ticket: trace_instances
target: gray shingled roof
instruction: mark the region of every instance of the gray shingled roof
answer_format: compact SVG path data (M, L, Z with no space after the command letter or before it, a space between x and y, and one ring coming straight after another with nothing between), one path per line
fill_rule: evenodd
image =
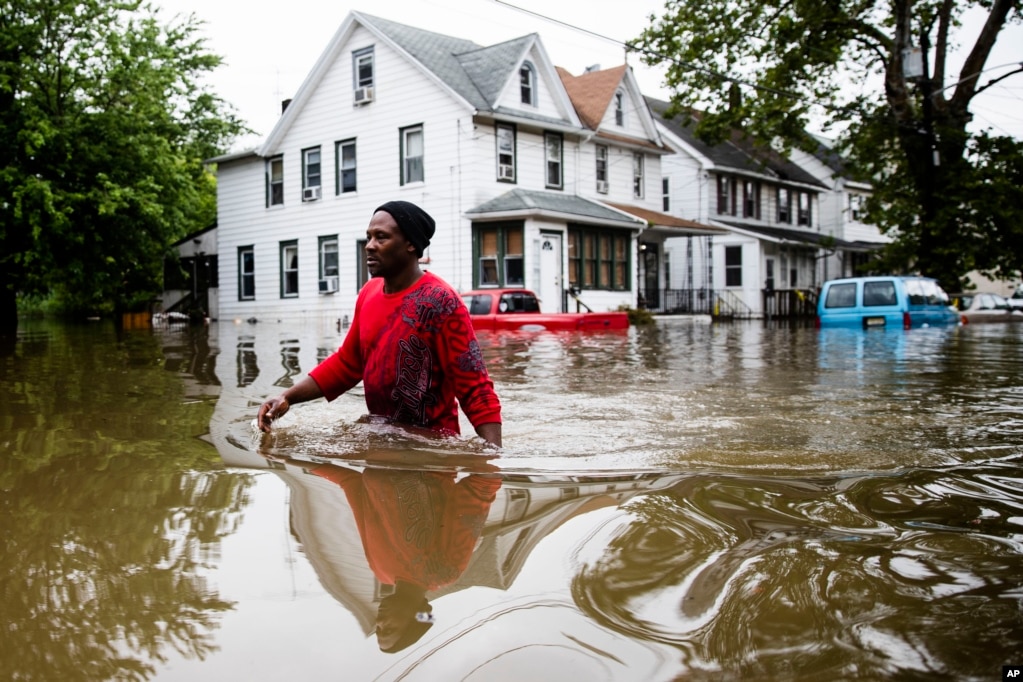
M638 219L632 218L596 202L574 195L569 195L556 192L533 191L516 188L466 211L468 215L479 216L490 213L527 212L547 212L570 215L602 221L641 227L644 223Z
M532 34L487 47L481 46L471 41L420 29L359 12L358 17L380 31L422 64L478 110L492 111L496 100L528 42L535 38Z
M685 123L685 117L665 118L665 113L670 103L650 97L645 97L654 116L673 133L692 147L699 153L712 161L716 167L769 175L782 180L823 187L827 187L805 169L763 145L757 145L754 140L737 131L731 138L715 145L710 145L697 137L694 131L695 122Z

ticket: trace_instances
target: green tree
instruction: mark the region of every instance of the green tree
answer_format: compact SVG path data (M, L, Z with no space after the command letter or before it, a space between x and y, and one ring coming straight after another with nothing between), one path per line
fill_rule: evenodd
M873 184L874 194L867 207L870 219L896 240L881 258L889 269L912 269L938 277L946 287L958 288L962 277L973 268L1001 277L1017 276L1023 264L1023 202L1019 202L1019 189L999 176L1002 171L1018 174L1021 163L1019 142L969 131L973 98L1002 78L1023 71L1023 67L996 76L987 63L1002 27L1022 19L1018 0L832 0L716 0L700 3L669 0L661 17L651 16L651 26L632 44L648 63L666 66L666 83L673 91L671 112L681 114L703 108L697 131L711 142L736 126L758 138L811 149L817 144L805 131L813 120L840 134L838 146L848 160L850 173ZM954 47L972 38L964 30L966 13L984 18L957 74L950 73Z
M161 289L162 262L170 244L190 231L210 224L215 219L215 183L203 160L217 155L244 127L226 104L208 90L201 78L221 64L221 58L208 52L194 16L163 24L157 10L136 0L0 0L0 161L0 332L16 329L18 294L54 295L69 311L118 311L150 298Z

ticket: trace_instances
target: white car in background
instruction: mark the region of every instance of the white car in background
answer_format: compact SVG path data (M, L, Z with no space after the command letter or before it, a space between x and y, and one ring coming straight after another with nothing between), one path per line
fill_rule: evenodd
M1023 310L1023 284L1019 284L1012 295L1008 299L1009 303L1014 309Z

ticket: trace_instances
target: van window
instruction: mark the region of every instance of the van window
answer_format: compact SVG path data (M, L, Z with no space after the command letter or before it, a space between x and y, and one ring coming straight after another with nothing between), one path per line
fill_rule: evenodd
M950 300L948 296L940 286L935 281L923 281L923 290L928 304L933 305L948 305Z
M920 280L910 279L905 281L905 285L908 298L910 305L924 305L926 302L926 293L923 287L923 282Z
M857 285L854 281L849 283L833 284L829 287L825 302L825 308L839 308L854 307L856 304L856 289Z
M896 291L894 281L869 281L864 283L863 304L865 307L874 306L892 306L897 304Z

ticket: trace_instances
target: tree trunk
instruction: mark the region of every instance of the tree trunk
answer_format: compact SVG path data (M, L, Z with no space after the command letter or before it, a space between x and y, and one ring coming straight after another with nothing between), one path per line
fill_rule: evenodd
M0 285L0 336L7 337L7 336L14 337L17 331L18 323L17 296L13 286L8 286Z

